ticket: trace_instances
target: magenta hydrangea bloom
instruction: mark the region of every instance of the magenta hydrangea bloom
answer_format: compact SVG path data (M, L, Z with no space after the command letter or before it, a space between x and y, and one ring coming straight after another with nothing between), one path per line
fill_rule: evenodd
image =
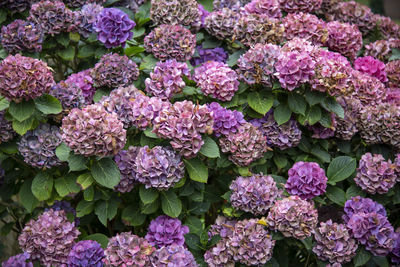
M386 212L385 208L380 204L376 202L369 198L364 198L360 196L355 196L357 197L352 197L351 199L346 201L344 208L345 213L342 217L343 220L346 224L354 214L361 213L376 213L386 217Z
M386 193L395 185L397 177L395 170L395 166L390 160L386 161L381 154L375 154L367 153L362 156L357 170L357 174L354 180L359 187L371 194L382 194Z
M209 110L213 113L213 118L214 122L213 129L213 133L218 137L222 135L227 136L232 133L236 133L238 130L238 128L246 122L243 115L240 111L226 109L216 102L212 102L212 103L208 105Z
M130 192L133 188L136 183L137 183L136 178L135 163L136 165L136 158L140 148L138 147L131 146L126 150L122 150L114 157L114 161L115 161L120 171L121 175L121 179L118 185L114 189L119 192L124 193Z
M239 83L237 75L235 71L230 68L227 64L220 62L213 61L209 61L204 63L199 67L195 69L194 78L200 88L205 95L209 95L212 97L222 101L230 101L233 97L235 93L239 88Z
M276 201L274 205L271 209L268 215L267 220L268 225L273 229L280 231L285 237L293 237L297 239L302 240L312 235L316 226L318 222L318 213L314 206L312 202L304 200L297 196L291 196L280 200Z
M261 84L268 87L272 87L273 75L275 72L275 65L281 52L280 47L276 45L270 44L257 44L252 47L244 54L239 58L238 63L238 69L235 71L239 74L239 79L251 85L256 84Z
M137 154L134 167L134 170L136 174L136 180L145 185L146 188L155 188L159 190L167 190L181 180L184 176L184 165L179 154L178 154L168 147L156 146L151 149L147 146L145 146L140 148Z
M203 49L202 45L196 47L196 49L197 55L195 52L195 54L190 61L191 65L193 66L197 66L202 64L205 62L210 61L214 61L226 63L226 62L228 58L228 54L223 48L219 47L214 48L210 49Z
M23 157L25 162L30 165L39 168L43 169L47 169L56 166L61 165L61 162L56 155L56 148L62 143L60 130L58 126L47 124L41 124L35 130L31 130L24 134L18 143L18 149L20 153Z
M80 241L74 245L69 253L68 258L68 267L81 267L85 266L96 267L103 267L102 259L104 258L104 251L98 242L91 240L84 240Z
M299 161L301 162L296 162L288 172L288 179L285 185L287 192L292 195L296 195L304 199L309 200L317 196L324 194L326 190L328 180L323 169L319 167L318 163L312 162L307 162Z
M354 69L351 74L350 86L352 86L354 90L352 94L352 97L357 99L361 101L363 105L368 105L375 106L381 103L385 98L386 93L386 89L385 85L376 78L364 73L360 72Z
M266 138L261 131L250 123L245 123L240 127L236 133L231 133L227 136L219 139L221 151L225 153L230 153L229 159L234 163L239 166L248 166L254 161L262 157L268 149L267 145Z
M165 246L166 247L172 245L184 245L185 241L184 235L190 232L188 226L184 226L179 219L170 217L165 215L162 215L153 220L152 220L149 226L147 234L145 237L149 242L153 246L161 248Z
M385 70L385 64L382 62L370 56L365 56L367 57L361 57L357 58L354 62L354 68L359 71L367 74L378 79L379 80L384 83L388 81Z
M301 12L310 13L320 8L323 0L279 0L280 5L282 10L288 13L294 13Z
M270 175L256 174L250 177L243 177L241 176L235 179L230 186L232 193L230 199L232 206L236 208L244 211L249 212L255 215L262 215L267 213L267 212L272 206L277 198L281 196L281 192L278 189L274 180Z
M157 250L152 254L151 259L152 266L163 267L198 267L199 265L197 264L195 259L191 252L183 245L171 244L171 245L163 247Z
M36 25L42 30L44 34L54 35L58 34L62 32L68 32L72 31L76 29L76 17L75 13L70 10L66 7L62 1L54 0L56 1L43 0L36 3L32 4L29 15L28 21L32 22Z
M126 42L132 38L133 34L132 29L136 26L135 22L130 19L127 14L119 9L115 8L105 8L98 14L96 23L94 25L94 29L98 34L98 40L104 44L106 48L111 48L120 46L124 47Z
M91 69L89 69L76 73L72 74L64 81L68 84L74 84L74 85L79 87L82 92L83 96L85 97L85 101L87 104L91 104L93 100L93 97L95 93L96 89L93 85L93 79L91 75L90 76Z
M351 140L354 135L359 131L357 125L359 118L359 113L362 107L361 102L357 99L349 97L337 97L336 100L342 107L344 110L344 119L337 117L335 118L336 122L335 132L335 136L340 138L344 140Z
M388 81L387 85L392 88L399 87L400 87L400 60L393 60L386 64L385 68L386 74L387 72Z
M124 147L126 140L126 131L115 113L108 113L101 104L94 104L86 107L81 110L76 108L72 110L62 121L62 139L75 153L87 156L97 156L102 157L115 155Z
M306 13L301 12L297 13L291 13L286 16L283 20L283 24L285 28L284 36L286 40L291 40L295 38L301 38L304 40L312 41L311 42L316 45L325 45L328 39L328 31L325 22L314 15Z
M195 51L196 41L196 35L192 34L189 30L180 25L172 25L162 24L151 31L144 39L144 46L147 52L153 54L156 58L160 60L175 59L178 61L184 62L191 59Z
M175 59L171 59L164 62L158 62L155 67L152 73L150 73L150 77L145 80L146 92L163 100L171 99L174 95L182 92L182 90L186 85L183 79L183 76L190 78L191 74L186 63L179 62Z
M271 259L276 240L272 240L272 235L266 230L264 226L259 223L257 219L250 219L237 222L234 227L232 234L227 237L226 247L233 260L249 266L263 265L264 264Z
M302 135L302 131L300 130L298 122L294 119L291 119L287 122L281 125L278 125L273 116L273 112L271 109L264 117L260 119L255 119L250 122L262 131L264 135L267 139L267 143L269 146L276 147L282 150L287 149L291 147L296 147L300 143Z
M79 34L86 38L88 38L91 33L95 32L94 27L94 26L97 21L97 16L101 13L104 8L104 7L98 4L94 3L89 3L82 6L81 10L77 11L76 10L77 18L77 29Z
M275 65L276 72L275 75L279 80L282 87L290 91L292 91L301 85L310 81L315 73L314 69L315 67L315 62L309 54L306 52L291 51L293 52L284 52L279 55L278 60Z
M32 262L30 260L30 254L28 253L22 253L11 257L7 260L3 262L2 263L2 267L32 267L34 266Z
M341 23L336 21L332 21L327 24L329 35L328 44L328 48L334 51L338 52L347 57L351 59L355 58L358 52L362 47L362 34L355 25L351 25L346 23Z
M371 56L383 62L387 63L392 54L392 49L396 48L399 49L400 47L400 40L398 39L390 39L388 40L379 40L369 44L365 45L365 49L364 54L366 56Z
M3 47L7 52L11 54L15 54L21 52L40 52L42 49L43 34L41 28L30 22L17 19L11 23L1 28L1 43Z
M396 39L400 39L400 26L394 21L390 18L382 15L374 14L374 19L378 28L383 39L389 39L389 40L393 38Z
M14 56L10 55L2 61L0 63L0 91L1 95L17 103L27 100L34 99L48 93L55 83L50 69L45 62L33 58L21 56L20 53Z
M272 18L281 19L282 15L280 8L280 4L278 0L252 0L252 1L245 5L244 8L245 12L250 13L260 14L264 14Z
M373 255L383 257L389 254L393 248L394 242L394 230L392 226L388 220L386 216L372 212L374 213L357 213L352 216L348 222L347 225L355 239L362 244L365 245L366 250L370 250Z
M55 211L51 209L38 216L37 220L31 219L25 226L18 238L19 245L23 251L30 254L32 260L39 260L42 265L47 266L66 266L68 259L68 254L75 242L75 241L80 233L78 229L76 228L74 223L69 222L63 210Z
M100 60L90 72L93 80L93 85L96 87L108 87L113 89L117 88L121 86L127 86L131 85L134 81L138 79L139 75L139 70L137 64L125 55L121 56L116 53L108 53L110 54L103 55Z
M326 222L321 222L320 227L316 228L314 236L317 244L313 247L313 251L317 256L318 258L324 261L328 261L332 264L343 264L351 261L356 254L357 249L358 245L355 239L351 237L348 228L343 224L333 223L331 219Z
M107 248L104 252L106 257L102 260L107 266L118 267L127 266L131 266L144 267L150 265L150 258L152 253L154 252L155 248L151 246L147 240L138 236L134 235L130 232L125 232L118 234L110 239Z

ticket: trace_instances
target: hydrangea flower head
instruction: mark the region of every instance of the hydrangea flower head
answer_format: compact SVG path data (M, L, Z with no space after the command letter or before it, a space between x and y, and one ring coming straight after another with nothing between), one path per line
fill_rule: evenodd
M69 253L68 258L68 267L79 267L88 266L99 267L103 267L102 259L104 258L104 251L98 242L91 240L84 240L78 242L74 245Z
M212 103L208 105L209 109L213 114L214 125L213 126L213 133L218 137L222 135L227 136L232 133L236 133L238 130L238 128L246 122L243 115L240 111L226 109L216 102L212 102Z
M154 252L151 257L152 266L167 267L198 267L199 265L197 264L195 259L191 252L183 245L171 244L172 245L162 247Z
M370 56L365 56L367 57L361 57L357 58L354 62L354 68L359 71L367 74L378 79L379 80L384 83L388 81L385 70L385 64L382 62Z
M350 198L352 199L346 201L344 208L345 213L342 217L343 221L347 223L354 214L361 213L376 213L386 217L386 212L385 208L380 204L376 202L369 198L365 198L358 196L355 197Z
M166 24L171 25L178 25L189 26L195 23L200 21L200 14L197 1L193 0L151 0L150 18L154 23L156 25Z
M7 260L3 262L2 261L2 266L5 267L32 267L34 266L32 262L28 259L30 259L30 254L28 253L22 253L11 257Z
M189 228L183 225L179 219L170 217L165 215L162 215L153 220L152 220L149 226L147 234L145 238L148 240L151 245L159 248L163 247L167 247L173 245L177 245L181 246L184 245L185 241L184 235L189 233Z
M4 49L11 54L15 54L21 52L30 52L34 53L36 52L40 52L42 49L43 34L40 28L33 23L17 19L5 26L1 27L1 43Z

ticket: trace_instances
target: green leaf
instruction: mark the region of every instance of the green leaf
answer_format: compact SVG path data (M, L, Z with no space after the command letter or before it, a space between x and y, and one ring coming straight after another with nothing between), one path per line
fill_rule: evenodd
M101 100L103 96L108 96L110 92L106 90L101 89L97 89L93 97L93 101L96 103L100 101Z
M80 46L77 57L82 59L83 58L87 58L92 57L94 56L96 51L96 47L92 45L86 45L81 47Z
M362 191L359 187L355 185L351 185L347 190L346 193L346 197L348 200L356 196L360 196L364 197L366 195L364 191ZM393 203L396 204L398 203Z
M156 212L158 210L159 206L159 201L154 201L153 203L147 204L143 204L141 207L141 212L144 214L152 214Z
M315 105L311 107L309 111L308 117L307 119L310 125L313 125L318 122L321 118L322 113L321 112L321 108L319 106Z
M289 121L290 117L291 119L292 112L286 104L281 104L275 108L274 113L274 118L278 125L281 125Z
M116 216L119 202L114 198L112 198L108 200L103 200L96 203L95 208L95 213L98 217L101 223L105 226L107 226L107 221L112 219Z
M19 194L19 198L20 202L25 209L26 209L28 213L32 213L32 212L36 206L37 207L39 203L38 199L34 196L31 189L32 185L32 179L27 179L29 180L25 180L20 189Z
M37 109L41 111L44 114L58 114L62 111L62 107L60 101L56 98L53 96L46 94L38 98L37 97L34 101Z
M28 101L26 101L19 103L11 102L8 111L12 117L21 122L26 120L30 117L32 116L35 111L35 105L32 99Z
M136 205L130 205L123 209L122 213L121 218L125 223L128 222L128 225L133 227L140 226L145 222L146 216L145 214L142 214Z
M24 135L28 130L32 129L32 127L35 121L34 117L31 117L26 120L21 122L17 120L14 120L12 123L13 130L20 135Z
M103 249L106 249L108 245L109 240L108 237L103 234L98 233L94 234L87 236L81 239L84 240L91 240L95 241L99 243Z
M372 255L363 248L361 248L356 255L353 260L354 264L355 267L362 266L363 266L370 260L371 256Z
M93 213L92 212L94 208L94 202L90 202L85 200L81 200L78 204L76 208L77 216L78 217L82 217L91 213Z
M218 158L220 157L220 153L219 148L216 142L211 138L207 136L207 137L204 138L204 143L200 150L200 153L205 156L209 158Z
M322 103L326 98L326 94L318 91L307 91L305 94L305 98L306 100L309 104L311 106Z
M221 41L218 40L214 38L206 38L206 39L202 44L202 48L205 49L209 49L221 46Z
M288 97L288 103L290 110L291 110L295 113L305 115L305 113L307 109L307 103L306 101L300 94L296 93L290 93Z
M149 55L142 59L142 63L140 65L139 69L142 70L153 70L155 66L158 61L153 55Z
M197 90L197 88L192 86L185 86L183 89L182 93L185 95L192 95L196 94Z
M263 115L264 115L270 110L273 105L274 99L273 95L268 93L261 94L258 92L251 92L247 97L248 102L250 107L257 112Z
M95 192L94 191L94 186L92 186L88 187L85 191L84 189L84 200L89 201L93 201Z
M285 168L288 163L288 162L287 158L284 155L280 154L276 154L278 155L274 155L273 159L278 168L281 169Z
M193 250L197 251L201 251L203 249L200 243L200 239L198 235L191 233L185 235L185 242L188 247Z
M72 61L74 59L75 55L75 51L74 47L70 46L70 47L65 48L67 49L57 51L57 55L61 57L63 60L68 61Z
M329 111L333 112L334 113L339 117L343 119L344 119L344 110L342 106L334 99L330 97L325 99L324 104L323 106Z
M198 0L199 3L203 5L203 6L207 11L212 12L213 10L213 1L211 0Z
M0 9L0 24L1 24L6 21L7 17L7 10L5 7L4 9Z
M392 52L392 56L389 59L389 61L399 60L400 58L400 49L396 48L394 48L390 51Z
M125 49L125 55L130 56L131 56L141 53L145 51L145 48L144 48L140 46L132 46L134 47L129 47Z
M345 192L340 188L335 186L328 186L326 193L327 197L333 202L343 207L347 199L346 196Z
M71 174L66 174L68 175L56 179L54 185L57 192L61 197L64 197L70 194L76 193L80 192L80 188L78 184L76 182L76 176Z
M91 174L89 173L86 173L79 175L76 181L76 183L80 185L81 189L84 190L91 186L93 184L94 180Z
M185 225L187 225L189 227L190 231L190 233L194 233L195 234L200 235L203 230L203 225L202 221L198 218L194 216L189 216L186 218Z
M87 169L86 162L87 164L87 159L83 156L82 155L70 154L69 158L68 159L68 163L70 171L81 171Z
M121 178L120 176L120 172L116 164L112 159L108 158L104 158L98 161L95 161L91 168L91 172L95 181L101 185L103 186L111 189L115 187L119 183Z
M384 267L389 267L389 263L386 257L373 256L372 259L372 261L377 265L375 266Z
M356 159L346 156L340 156L334 159L333 159L328 168L327 173L328 181L331 183L336 183L346 179L352 175L355 172L356 168L356 163L357 165Z
M67 47L68 46L70 41L69 36L69 34L67 33L61 33L56 36L56 40L57 42L65 47Z
M68 161L70 154L71 150L70 149L65 143L62 143L57 147L55 152L58 159L63 162Z
M150 138L157 139L158 139L158 136L153 132L151 128L149 128L143 131L144 135Z
M10 103L6 98L2 97L0 97L1 101L0 99L0 111L2 111L8 108L9 108Z
M157 199L159 195L158 191L152 188L150 188L146 189L144 185L141 185L139 189L139 192L140 198L143 203L144 204L148 204L152 203L157 200Z
M49 199L51 196L52 191L53 187L53 179L51 175L49 173L45 172L40 172L33 178L31 189L33 194L39 201L43 201Z
M197 158L193 158L195 159L184 159L184 162L190 178L195 181L202 183L207 183L208 179L208 169L206 165L199 159Z
M246 52L246 50L242 50L244 49L237 51L230 55L228 60L227 63L229 67L232 67L236 65L238 60L241 56L242 55Z
M179 216L182 210L182 204L178 197L177 196L173 191L170 190L165 192L161 192L161 199L162 209L165 214L173 218L175 218Z
M317 147L313 147L310 153L315 156L319 158L319 159L325 163L329 163L331 159L330 156L330 154L324 150L320 149L317 145Z

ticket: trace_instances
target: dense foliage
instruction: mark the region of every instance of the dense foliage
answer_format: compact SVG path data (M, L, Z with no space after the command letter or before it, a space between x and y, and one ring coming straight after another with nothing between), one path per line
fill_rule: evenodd
M121 266L212 267L255 266L384 266L400 264L400 186L400 27L388 17L375 14L366 6L353 1L325 0L54 0L5 0L0 3L1 44L0 61L0 259L3 267L28 266ZM19 248L11 251L13 236Z

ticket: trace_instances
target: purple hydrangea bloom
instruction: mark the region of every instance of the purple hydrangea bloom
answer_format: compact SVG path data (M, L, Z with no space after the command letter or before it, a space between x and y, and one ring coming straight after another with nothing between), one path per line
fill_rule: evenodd
M365 45L365 49L364 54L366 56L371 56L383 62L387 63L392 55L393 49L395 48L399 49L400 47L400 40L396 39L391 39L389 40L379 40L369 44Z
M230 154L229 159L234 163L239 166L248 166L254 161L262 157L268 149L266 138L261 131L250 123L246 123L239 127L237 133L231 133L225 137L220 139L220 145L222 152L226 153L229 152Z
M7 8L10 12L11 10L11 14L15 14L17 12L21 13L25 11L27 9L29 9L33 1L31 0L4 0L0 2L0 7L3 8Z
M393 248L390 255L392 263L397 264L397 265L400 264L400 235L397 231L394 236L394 241ZM4 263L3 262L3 266L6 267L8 267L4 265Z
M239 88L239 84L238 77L235 71L230 68L227 64L220 62L213 61L209 61L204 63L199 67L195 69L194 78L200 88L205 95L211 95L211 97L215 98L222 101L230 101L233 97L235 93Z
M291 119L287 122L281 125L278 125L273 116L273 112L271 109L264 117L260 119L255 119L250 122L262 131L267 140L268 145L273 147L277 147L282 150L297 146L300 142L302 137L302 131L300 130L298 122L294 119Z
M272 87L273 75L275 72L275 65L279 56L281 51L279 46L266 43L268 44L256 44L240 57L238 61L238 68L236 71L238 74L240 79L250 85L257 84L261 84L268 87Z
M145 237L149 242L152 245L160 248L165 246L169 246L174 244L177 245L184 245L185 241L184 235L189 233L189 228L183 225L179 219L170 217L165 215L162 215L153 220L152 220L149 226L147 234Z
M237 12L241 10L241 8L251 1L252 0L214 0L213 3L213 10L220 10L225 8Z
M255 215L262 215L267 213L267 212L272 206L277 198L281 196L281 192L278 189L274 180L270 175L266 176L261 174L257 174L250 177L243 177L241 176L234 180L230 186L232 193L230 199L232 206L236 208L244 211L249 212Z
M133 34L132 29L136 26L135 22L130 19L127 14L119 9L115 8L105 8L97 15L97 20L94 26L94 30L98 33L98 40L103 43L107 48L111 48L120 46L124 47L126 42L132 38Z
M232 229L233 231L234 225L238 222L234 220L229 220L226 217L218 215L213 225L211 225L210 229L208 233L208 234L210 238L216 235L222 236L220 237L223 238L227 237L232 234Z
M122 193L130 192L133 188L136 183L136 176L135 167L136 157L139 151L139 147L130 146L127 150L121 150L114 158L115 161L120 171L121 175L121 179L119 183L114 189Z
M210 12L206 10L202 4L198 4L198 10L200 14L200 20L202 29L204 27L205 19L210 13Z
M69 253L68 260L68 267L103 267L102 259L104 258L104 251L98 242L91 240L85 240L79 242L74 245Z
M0 94L8 99L18 103L26 100L34 99L48 93L55 83L50 69L45 62L33 58L21 56L20 53L14 56L10 55L2 61L0 63Z
M367 74L378 79L379 80L384 83L388 81L385 69L385 64L382 62L370 56L365 56L367 57L361 57L357 58L354 62L354 68L359 71Z
M296 162L288 172L288 179L285 185L287 192L292 195L296 195L304 199L309 200L317 196L324 194L326 190L328 180L323 169L319 167L318 163L312 162L307 162L299 161L301 162Z
M204 257L205 262L207 263L209 267L233 267L235 266L235 262L233 261L232 257L229 253L228 255L228 250L226 242L226 240L220 240L215 246L205 252Z
M372 106L374 107L381 103L385 99L386 93L386 89L385 85L376 78L369 75L353 69L351 75L350 86L352 86L354 90L352 93L352 97L357 99L361 101L364 106Z
M348 222L347 225L351 231L352 235L371 252L374 256L384 256L388 255L393 248L394 242L394 230L392 226L388 220L386 216L372 212L374 213L357 213L352 216Z
M19 244L22 250L30 254L32 260L39 260L42 265L47 266L66 266L68 259L68 254L74 244L76 239L80 233L78 229L76 228L74 223L69 222L63 210L55 211L51 209L42 214L35 220L33 219L27 223L18 238Z
M152 266L163 267L199 267L195 259L191 252L183 245L171 244L171 245L163 247L157 250L152 254L151 259Z
M395 170L396 170L395 164L392 164L391 160L386 161L381 154L375 154L367 153L362 156L357 170L357 174L354 180L359 187L371 194L382 194L387 193L389 189L395 185L397 177Z
M58 122L74 108L81 108L86 105L86 101L82 91L79 86L74 83L68 83L64 81L61 81L54 86L50 92L50 96L51 95L58 99L61 103L63 111L55 116L55 120Z
M104 8L104 7L96 3L90 3L83 5L80 11L77 11L77 29L78 31L83 37L88 38L90 34L94 32L94 26L97 20L97 17Z
M32 267L34 266L32 262L30 260L30 254L28 253L22 253L11 257L7 260L3 262L2 263L2 267Z
M207 16L205 20L204 27L209 34L221 40L229 39L233 36L233 32L237 24L238 19L240 18L240 14L228 8L222 8L224 9L212 12Z
M96 91L96 89L93 85L93 79L91 75L90 76L91 69L89 69L73 74L72 74L64 81L68 84L73 84L81 89L82 93L85 98L87 104L91 104L93 100L93 97Z
M352 138L358 131L357 123L359 119L359 112L361 109L361 102L357 99L349 97L337 97L336 99L339 104L343 107L344 111L344 115L345 115L343 119L338 117L336 119L335 136L340 138L344 140L351 140Z
M276 201L274 205L271 209L268 215L267 220L268 225L273 229L280 231L285 237L293 237L297 239L302 240L312 235L316 226L318 222L318 213L314 206L313 202L306 201L297 196L291 196L280 200Z
M153 54L156 58L160 60L175 59L182 62L190 60L195 51L196 41L196 35L192 34L189 30L180 25L171 25L163 24L152 30L145 38L144 41L144 46L147 52Z
M347 227L343 224L333 223L331 219L326 222L321 222L320 227L316 228L314 236L317 244L313 247L313 251L318 257L320 259L324 261L328 261L332 264L338 263L340 264L350 262L355 255L358 247L356 240L352 238Z
M188 26L192 25L196 23L200 23L200 16L199 5L196 0L151 0L150 18L154 23L156 25L166 24L171 25L179 25Z
M13 139L16 135L12 127L12 123L5 118L5 111L3 110L4 111L0 111L0 144L3 143L7 142Z
M171 148L167 147L157 146L151 149L147 146L145 146L140 148L137 154L134 167L134 170L136 174L136 180L146 186L146 188L156 188L159 190L167 190L184 177L184 165L179 154L175 153Z
M102 260L107 266L118 267L129 267L127 266L144 267L150 265L150 258L152 253L154 252L155 248L151 246L147 240L131 233L132 232L124 232L119 234L118 234L110 239L107 248L104 252L106 257Z
M20 153L23 157L25 162L32 166L43 169L47 169L52 167L61 165L62 163L56 155L56 148L62 143L60 130L58 126L47 124L42 124L34 130L31 130L24 134L18 143L18 149Z
M377 14L375 14L373 19L375 22L383 39L400 39L400 26L393 20L389 17L384 16Z
M245 5L244 7L244 11L248 13L263 14L267 15L267 16L272 18L281 19L282 15L279 2L278 0L252 0L252 1Z
M291 51L293 52L285 52L280 54L277 61L275 65L276 71L275 75L277 76L282 87L290 91L292 91L296 88L305 83L311 80L315 73L314 69L316 64L310 55L306 52Z
M15 54L21 52L40 52L42 49L43 34L40 28L34 24L30 22L17 19L11 23L1 28L1 43L4 49L11 54Z
M303 12L310 13L320 8L322 3L322 0L295 0L297 1L289 0L279 0L280 5L282 10L289 13L294 13Z
M70 202L64 201L55 201L53 205L48 209L45 209L45 211L49 211L47 210L52 209L56 211L63 210L66 214L68 217L68 214L72 215L74 219L75 225L75 226L79 226L80 222L80 221L79 217L76 217L76 210L72 207Z
M236 261L246 265L262 265L271 259L276 240L272 240L272 235L265 229L264 225L259 224L258 219L250 219L237 222L234 227L232 234L227 237L226 246L228 252L234 261Z
M238 131L238 128L246 122L243 115L240 111L226 109L216 102L212 102L212 103L208 105L209 108L213 114L214 123L213 130L214 134L218 137L222 135L227 136Z
M185 76L190 78L191 74L186 63L179 62L175 59L171 59L164 62L159 61L154 69L150 74L150 77L145 80L146 91L152 95L158 97L163 100L171 99L175 94L181 93L182 90L186 85L182 77Z
M312 131L312 138L319 139L327 139L332 137L335 135L336 125L336 115L333 113L331 113L330 120L331 126L323 125L319 122L312 125L308 125L308 129Z
M375 213L383 215L381 216L386 216L386 211L384 207L380 204L372 200L372 199L360 197L361 196L358 196L354 197L350 198L352 199L346 201L344 208L345 213L342 217L343 221L347 223L354 214L361 213Z
M190 62L193 66L197 66L203 64L204 62L211 61L221 62L226 63L228 56L227 52L221 47L218 47L210 49L204 49L203 50L202 45L196 47L196 51L198 55L195 54L190 61Z

